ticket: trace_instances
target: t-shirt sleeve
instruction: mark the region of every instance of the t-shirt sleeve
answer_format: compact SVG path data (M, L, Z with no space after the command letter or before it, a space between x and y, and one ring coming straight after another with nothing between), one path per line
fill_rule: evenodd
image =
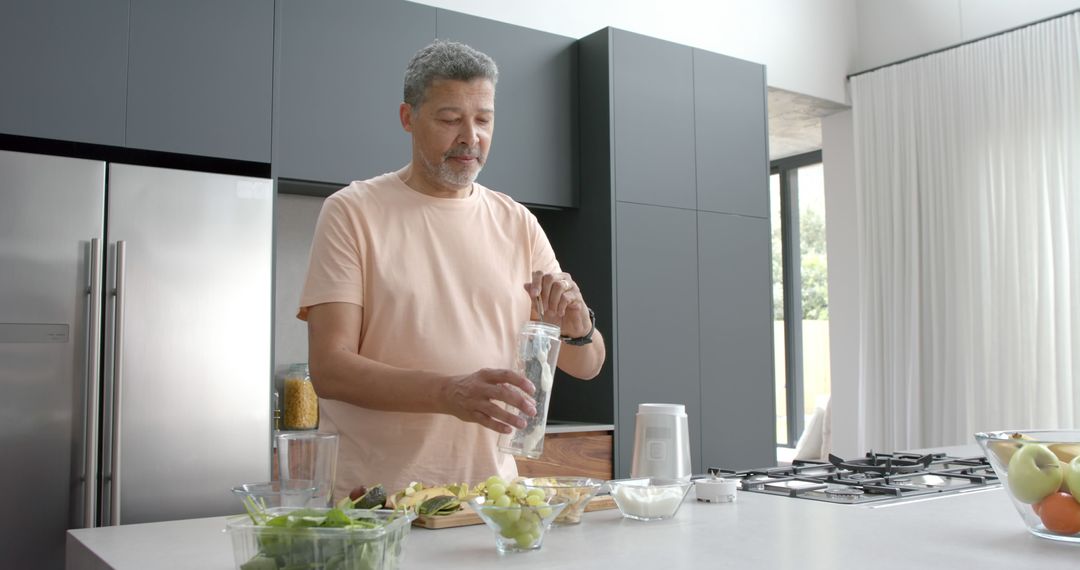
M532 250L531 255L532 263L531 271L540 271L544 273L552 273L561 272L560 265L551 246L546 234L533 214L529 211L528 215L530 239Z
M308 307L330 302L345 302L363 306L364 302L363 257L364 245L361 231L351 217L344 199L337 195L331 195L324 203L317 221L310 252L309 265L299 304L298 319L307 320Z

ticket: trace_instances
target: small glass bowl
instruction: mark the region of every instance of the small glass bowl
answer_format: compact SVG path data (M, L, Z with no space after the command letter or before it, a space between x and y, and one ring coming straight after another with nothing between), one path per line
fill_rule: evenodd
M1080 544L1080 431L1060 430L1016 430L976 433L974 437L991 464L1009 498L1029 531L1038 537Z
M264 509L280 507L307 507L315 495L318 489L314 482L309 480L290 480L286 482L276 481L240 484L232 489L233 494L237 495L246 505L249 498Z
M560 526L579 524L587 504L600 490L604 482L600 480L582 477L543 477L541 478L527 478L520 481L526 489L538 489L543 490L547 499L557 497L566 500L567 505L554 520L553 525Z
M567 506L566 499L553 498L546 504L534 506L523 506L515 503L507 507L496 506L484 497L476 497L469 500L468 504L494 533L498 552L502 553L519 552L540 549L546 532L558 514Z
M653 521L670 519L675 516L692 485L690 481L675 479L651 478L635 478L631 479L612 480L607 483L611 495L624 517L641 521Z

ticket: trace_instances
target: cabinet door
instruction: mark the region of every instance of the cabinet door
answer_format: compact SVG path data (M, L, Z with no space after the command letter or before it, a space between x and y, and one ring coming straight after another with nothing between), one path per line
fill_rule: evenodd
M572 207L576 205L577 155L577 66L576 41L570 38L445 10L438 10L437 34L439 38L465 43L491 56L499 66L496 102L496 130L488 161L478 180L484 185L507 194L521 202L540 205Z
M0 76L4 84L0 91L0 133L120 146L124 144L124 119L128 32L128 0L103 0L92 2L81 0L37 0L0 3L0 62Z
M746 469L775 465L775 414L770 272L770 220L698 211L698 241L700 302L701 408L706 411L701 418L702 466Z
M278 23L275 89L274 175L286 178L342 184L358 179L366 179L404 166L411 158L411 140L400 124L398 110L403 98L403 81L406 65L415 52L435 38L435 8L404 2L333 0L277 2Z
M694 50L694 96L698 206L700 210L740 214L768 218L768 160L765 67L757 64L701 50Z
M273 4L262 0L195 0L180 2L169 0L131 0L131 42L127 118L127 147L263 162L270 162L270 144L274 21Z
M692 48L627 32L616 30L613 34L613 119L616 198L621 201L695 209L697 200L695 185L694 118Z
M696 212L688 210L623 203L616 203L616 293L618 306L616 362L618 410L616 420L617 476L629 476L632 457L636 412L639 403L664 403L685 404L687 412L693 470L700 473L700 427L702 418L698 348L698 288L696 246Z

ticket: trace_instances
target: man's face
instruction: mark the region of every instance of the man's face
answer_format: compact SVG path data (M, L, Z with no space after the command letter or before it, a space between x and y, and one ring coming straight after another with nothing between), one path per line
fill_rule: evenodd
M413 170L428 183L443 191L460 191L470 187L486 161L492 137L494 122L494 87L488 79L478 79L467 82L454 80L437 80L429 87L418 109L403 105L402 122L405 130L413 134Z

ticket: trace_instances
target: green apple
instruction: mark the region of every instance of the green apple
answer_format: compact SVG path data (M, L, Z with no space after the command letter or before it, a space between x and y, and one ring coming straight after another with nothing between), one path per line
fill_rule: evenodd
M1071 460L1068 464L1064 464L1066 468L1064 475L1064 484L1074 499L1080 502L1080 455Z
M1060 485L1058 490L1059 492L1068 494L1070 491L1068 487L1068 481L1070 477L1070 473L1071 469L1069 463L1064 460L1060 461L1060 466L1062 473L1062 481Z
M1060 462L1057 456L1043 444L1027 443L1012 455L1008 465L1008 484L1013 495L1017 500L1029 504L1035 504L1059 489L1063 479L1063 475Z

